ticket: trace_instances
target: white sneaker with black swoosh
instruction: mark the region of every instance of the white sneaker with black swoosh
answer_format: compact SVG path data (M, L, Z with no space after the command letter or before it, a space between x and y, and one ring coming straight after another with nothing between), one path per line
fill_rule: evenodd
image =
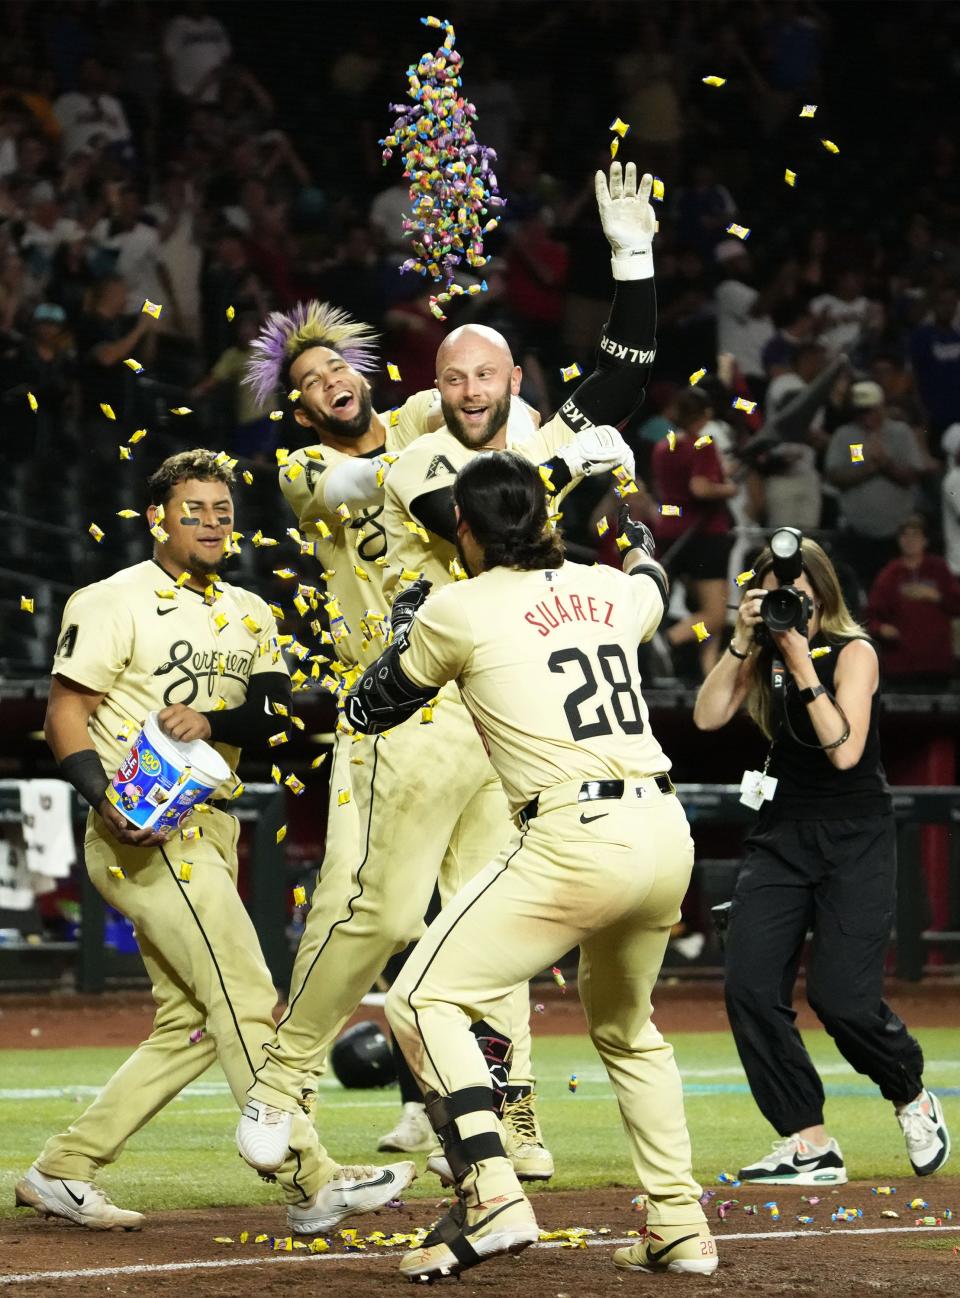
M30 1207L43 1217L57 1217L92 1230L141 1230L145 1219L143 1214L117 1207L99 1187L89 1182L49 1177L33 1165L15 1187L15 1202L18 1207Z
M793 1135L775 1141L769 1154L756 1162L741 1169L737 1175L742 1182L781 1185L815 1186L828 1184L839 1185L848 1182L842 1154L836 1141L831 1138L824 1147L815 1147L802 1139L798 1134Z
M909 1157L914 1171L918 1176L933 1174L946 1162L950 1152L950 1138L939 1101L933 1093L924 1089L914 1101L897 1112L897 1118L903 1132Z
M677 1274L711 1274L718 1268L719 1260L715 1243L706 1222L688 1224L660 1224L644 1229L638 1242L632 1246L618 1249L614 1252L613 1263L619 1269L651 1273L666 1272Z
M333 1178L323 1186L309 1203L303 1206L288 1204L287 1217L288 1228L295 1234L313 1234L327 1232L349 1217L364 1213L377 1211L407 1188L418 1175L413 1161L402 1161L384 1166L359 1166L341 1167Z

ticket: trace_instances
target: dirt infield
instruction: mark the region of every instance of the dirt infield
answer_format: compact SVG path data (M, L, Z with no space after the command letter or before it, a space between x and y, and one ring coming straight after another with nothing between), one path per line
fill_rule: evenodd
M61 993L38 996L15 995L0 997L0 1049L25 1048L66 1048L74 1046L133 1046L150 1034L154 1004L145 993L109 993L99 996L81 996ZM660 1030L668 1036L674 1032L728 1030L720 982L674 982L662 982L655 992L655 1017ZM888 982L887 1001L911 1028L954 1027L960 1022L960 983L931 980L920 984ZM537 1034L580 1034L586 1029L575 986L570 985L562 995L556 987L532 989L531 999L537 1010L532 1023ZM798 990L799 1027L817 1027L817 1021L804 1004L802 983ZM364 1006L352 1020L371 1019L384 1023L381 1009Z
M718 1240L722 1266L712 1278L661 1279L616 1271L611 1262L612 1247L641 1225L628 1188L535 1194L534 1200L542 1231L590 1227L585 1247L546 1242L515 1259L496 1260L464 1275L456 1294L511 1298L583 1298L682 1283L684 1295L842 1295L849 1298L888 1293L904 1298L955 1295L960 1291L960 1229L920 1230L907 1203L917 1193L930 1201L930 1212L960 1209L960 1180L953 1178L900 1182L895 1197L873 1196L870 1185L852 1184L823 1194L817 1205L802 1202L800 1189L721 1189L706 1208ZM328 1254L274 1253L268 1243L254 1244L255 1235L284 1229L280 1210L263 1208L154 1214L143 1233L95 1234L25 1214L22 1220L0 1226L0 1293L67 1295L71 1298L134 1294L180 1295L201 1292L210 1298L271 1298L282 1293L351 1292L361 1296L406 1290L396 1271L398 1250L367 1245L367 1251L345 1253L343 1238L332 1236ZM360 1232L410 1232L441 1212L439 1199L394 1208L350 1223ZM832 1226L830 1213L840 1205L862 1208L863 1218ZM727 1194L741 1199L724 1221L718 1220L717 1205ZM762 1205L775 1197L781 1212L777 1222ZM231 1236L233 1245L215 1244L214 1236ZM798 1224L797 1215L813 1216L813 1225ZM899 1212L898 1219L882 1219L882 1210ZM240 1231L249 1231L251 1240L240 1246ZM755 1216L745 1213L744 1204L757 1208Z

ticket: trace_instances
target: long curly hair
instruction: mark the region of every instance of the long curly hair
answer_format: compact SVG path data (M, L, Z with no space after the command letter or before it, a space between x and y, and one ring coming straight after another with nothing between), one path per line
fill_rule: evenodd
M252 390L259 405L267 405L289 382L289 367L300 354L312 347L323 346L335 351L355 370L367 374L378 366L377 333L370 325L356 320L345 310L313 299L299 303L289 312L273 312L267 318L259 334L251 345L252 356L247 365L243 380Z

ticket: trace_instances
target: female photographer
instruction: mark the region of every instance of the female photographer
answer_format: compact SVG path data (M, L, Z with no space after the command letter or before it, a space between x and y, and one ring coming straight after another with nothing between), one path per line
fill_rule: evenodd
M728 723L743 703L771 744L764 771L746 773L744 802L763 808L751 834L732 902L726 945L726 1004L737 1048L757 1105L780 1136L770 1154L738 1172L741 1181L807 1185L847 1181L841 1150L823 1126L824 1088L795 1026L792 994L808 930L813 934L806 965L807 1000L852 1068L870 1077L895 1107L913 1169L919 1176L937 1171L949 1155L949 1139L939 1101L922 1086L922 1049L882 998L883 967L894 902L896 865L894 821L880 753L878 666L875 648L847 610L833 565L819 545L792 532L800 544L794 560L803 571L791 581L799 606L808 597L806 629L769 630L760 611L765 594L779 588L773 552L766 548L757 562L752 586L743 596L732 641L700 689L693 715L697 728L714 731Z

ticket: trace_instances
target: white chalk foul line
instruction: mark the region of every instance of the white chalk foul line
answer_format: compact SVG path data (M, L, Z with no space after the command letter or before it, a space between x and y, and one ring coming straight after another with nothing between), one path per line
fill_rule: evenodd
M271 1253L257 1257L198 1259L190 1261L21 1273L0 1276L0 1285L80 1278L93 1278L181 1272L195 1270L229 1269L285 1262L349 1261L391 1258L397 1259L401 1254L400 1249L311 1254L305 1251L293 1253ZM780 1230L726 1234L716 1237L719 1244L736 1241L777 1239L821 1236L873 1235L887 1233L930 1233L958 1231L958 1226L921 1226L873 1227L826 1229ZM605 1236L585 1238L586 1247L617 1247L636 1243L636 1237L613 1238ZM531 1246L535 1249L558 1249L567 1241L546 1241Z

